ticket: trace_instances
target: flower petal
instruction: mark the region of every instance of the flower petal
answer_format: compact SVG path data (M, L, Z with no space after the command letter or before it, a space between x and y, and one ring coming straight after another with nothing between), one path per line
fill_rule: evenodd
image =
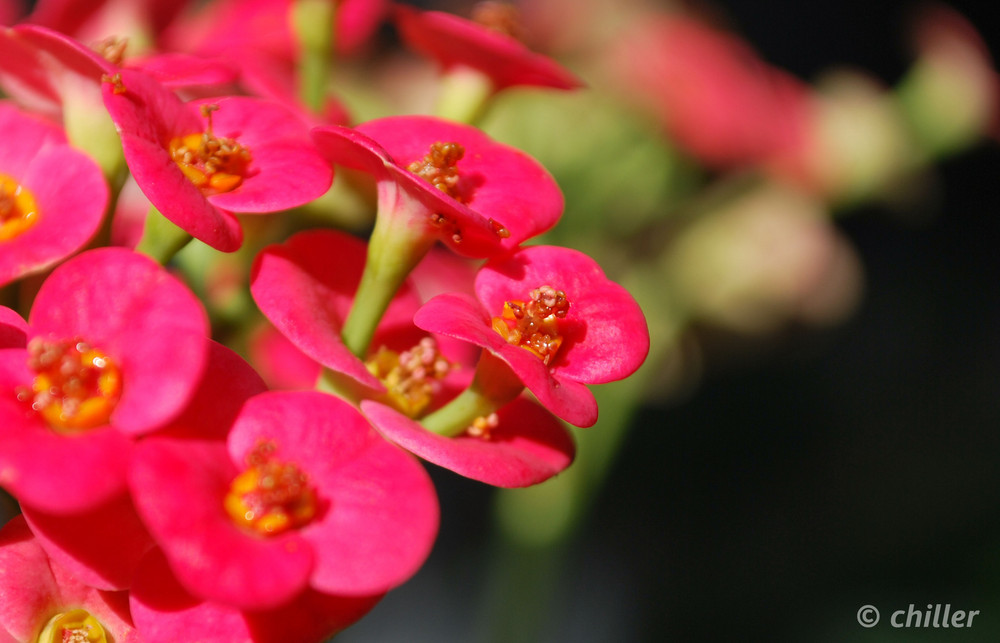
M498 412L499 424L489 430L489 439L465 435L449 438L428 431L412 420L383 404L366 400L361 403L362 410L383 436L419 457L469 478L500 487L524 487L542 482L562 471L571 464L575 453L575 447L571 436L557 419L540 407L521 396Z

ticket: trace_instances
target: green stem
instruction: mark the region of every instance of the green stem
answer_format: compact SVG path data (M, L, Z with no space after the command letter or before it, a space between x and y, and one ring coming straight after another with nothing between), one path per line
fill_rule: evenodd
M342 329L342 340L355 356L364 359L378 324L394 296L413 268L426 254L434 244L436 238L426 231L421 221L427 217L426 209L418 202L403 195L401 190L390 178L379 184L379 208L374 229L369 242L367 259L352 307Z
M151 206L145 222L143 234L136 248L137 252L147 255L162 265L166 265L174 256L180 250L190 242L192 236L171 222L159 212L156 208Z
M442 79L441 90L435 109L435 115L456 122L475 124L485 113L486 107L495 90L492 80L484 73L465 67L457 67L446 73Z
M460 434L478 418L487 416L501 408L520 394L524 387L519 379L505 362L484 349L481 356L473 381L468 388L450 402L436 411L423 418L420 423L428 430L449 437Z
M316 113L321 112L325 103L327 87L332 73L332 54L337 2L329 0L297 0L293 3L291 18L294 30L298 38L301 50L299 61L300 99L311 110Z

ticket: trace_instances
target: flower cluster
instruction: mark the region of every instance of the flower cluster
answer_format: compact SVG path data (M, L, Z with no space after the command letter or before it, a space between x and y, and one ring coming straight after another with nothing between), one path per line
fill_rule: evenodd
M511 36L510 14L492 6L483 23L371 1L273 0L189 4L39 1L31 14L0 30L0 137L0 350L0 486L17 501L21 514L0 530L0 640L134 642L321 641L351 624L420 568L435 541L440 518L436 492L421 459L490 485L521 488L547 480L570 466L576 448L564 421L584 428L597 422L597 405L588 385L626 378L642 364L650 345L645 317L634 299L581 251L528 243L554 226L564 211L563 193L541 163L456 117L401 114L357 122L328 90L330 56L362 50L381 20L395 19L404 40L464 79L465 114L480 113L500 91L521 84L565 90L581 85L574 75ZM375 216L348 232L337 208L346 193L354 203L373 199ZM225 298L236 288L250 291L232 313Z

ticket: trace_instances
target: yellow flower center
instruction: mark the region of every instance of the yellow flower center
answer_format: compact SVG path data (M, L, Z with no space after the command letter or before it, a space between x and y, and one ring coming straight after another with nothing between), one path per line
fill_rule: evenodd
M58 614L48 621L37 639L37 643L108 643L108 638L103 628L96 618L84 609L75 609Z
M399 354L382 346L372 358L366 362L367 369L386 386L387 392L385 401L402 413L412 418L419 417L429 406L440 387L438 382L452 370L453 365L441 355L434 340L427 336L416 346Z
M0 242L9 240L20 235L37 223L39 216L37 203L32 192L20 184L17 180L5 174L0 174Z
M560 348L563 338L559 331L558 320L566 317L570 305L563 291L554 289L546 284L529 292L531 299L527 303L519 300L505 302L501 316L492 318L492 327L509 343L530 351L542 359L543 363L548 365Z
M218 105L206 105L201 108L202 113L209 121L205 132L176 137L169 142L168 149L171 157L187 178L207 196L231 191L239 187L246 176L252 157L250 151L234 139L215 136L212 130L211 114L218 109Z
M454 142L436 142L430 146L428 154L407 166L408 170L431 184L436 188L454 198L461 201L457 194L457 185L460 177L456 165L463 158L465 151L463 146Z
M87 429L107 424L121 394L122 380L119 368L109 356L79 339L53 341L34 337L28 345L28 366L35 374L31 386L18 389L18 399L31 403L32 408L39 412L50 426L57 429Z
M247 456L247 468L233 480L224 501L226 511L235 523L263 535L273 535L308 524L316 516L318 502L314 489L309 484L307 475L294 464L274 460L275 444L265 441L258 444Z

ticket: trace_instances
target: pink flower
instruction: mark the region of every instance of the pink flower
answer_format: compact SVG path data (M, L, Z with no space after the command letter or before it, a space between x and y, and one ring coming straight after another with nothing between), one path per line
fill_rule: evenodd
M129 493L123 493L85 512L63 515L46 513L27 506L22 507L22 512L43 547L50 557L87 584L100 589L117 590L129 588L140 560L153 545L152 539L136 513ZM264 392L266 387L254 370L234 352L220 344L212 342L209 349L209 360L199 386L188 405L169 427L173 432L204 440L224 440L228 429L245 401L254 395ZM89 526L81 531L81 524Z
M133 175L150 202L165 216L187 232L219 250L233 251L242 244L242 232L233 211L247 213L275 212L308 203L329 189L333 174L309 142L306 125L280 106L256 99L235 97L185 104L172 93L142 73L122 70L120 78L103 86L105 104L119 131L126 160Z
M523 397L519 397L498 411L492 421L485 418L483 430L467 432L451 438L427 431L418 422L379 402L368 400L361 401L362 410L384 437L421 458L469 478L499 487L523 487L537 484L565 470L574 460L575 446L570 435L556 418L536 404Z
M806 88L802 83L765 63L744 43L699 21L685 16L661 14L644 19L622 36L614 57L615 75L622 80L622 89L641 99L661 118L667 129L680 145L706 163L723 166L800 158L811 127L812 109Z
M158 434L137 445L129 480L140 513L163 550L172 571L186 591L202 599L240 609L274 609L286 604L308 589L330 595L365 596L382 593L406 580L424 562L438 529L438 506L431 481L417 461L380 438L357 411L337 398L315 391L263 393L246 402L229 432L227 444Z
M118 643L140 643L141 639L128 616L128 597L126 593L100 591L81 582L45 554L22 517L15 517L0 530L0 586L3 598L0 602L0 641L33 642L41 640L80 640L72 636L104 634L101 639L93 638L87 640L112 640Z
M332 127L314 129L313 136L322 153L333 163L371 173L378 183L379 210L388 218L409 216L404 224L418 229L426 235L437 238L461 255L473 257L488 257L513 248L522 242L551 228L561 216L564 204L562 193L548 172L527 154L493 140L475 127L426 116L396 116L369 121L354 128Z
M52 266L84 246L100 226L108 198L108 188L98 167L85 155L69 146L63 133L58 128L0 101L0 137L4 142L0 149L0 285Z
M364 242L344 233L331 230L312 230L295 234L284 244L268 246L256 258L251 273L251 293L259 308L274 326L296 347L307 356L326 367L343 374L376 391L385 391L384 387L363 362L348 350L340 336L344 321L352 305L365 263L367 248ZM378 335L381 341L388 336L397 336L407 346L415 344L423 334L412 327L412 316L421 303L407 284L394 298L379 325Z
M350 597L325 594L308 589L287 604L270 610L243 611L215 603L203 601L189 594L175 577L161 551L155 549L142 563L130 595L131 612L145 643L174 643L193 639L203 643L309 643L325 639L358 620L381 599L381 595Z
M30 313L26 348L0 350L0 481L22 504L50 513L74 513L91 509L125 490L125 470L134 437L160 428L179 414L195 392L205 364L208 345L208 320L198 300L186 287L151 260L121 248L106 248L86 252L59 266L41 286ZM72 463L72 467L41 467L38 462Z
M415 314L414 323L425 330L462 339L482 347L506 363L547 409L573 425L588 426L597 421L597 404L585 384L605 383L627 377L641 365L649 349L649 337L645 319L637 304L623 288L607 279L597 263L578 251L557 247L533 246L487 264L478 274L475 282L476 298L460 294L442 294L430 300Z
M410 47L435 60L446 70L463 67L475 69L489 77L495 91L514 86L538 86L559 89L572 89L582 86L582 82L573 74L550 58L533 52L515 37L506 31L500 20L488 25L465 19L455 15L436 11L423 11L397 3L394 7L394 18L401 37ZM503 18L494 10L492 15ZM496 5L500 3L482 3Z

